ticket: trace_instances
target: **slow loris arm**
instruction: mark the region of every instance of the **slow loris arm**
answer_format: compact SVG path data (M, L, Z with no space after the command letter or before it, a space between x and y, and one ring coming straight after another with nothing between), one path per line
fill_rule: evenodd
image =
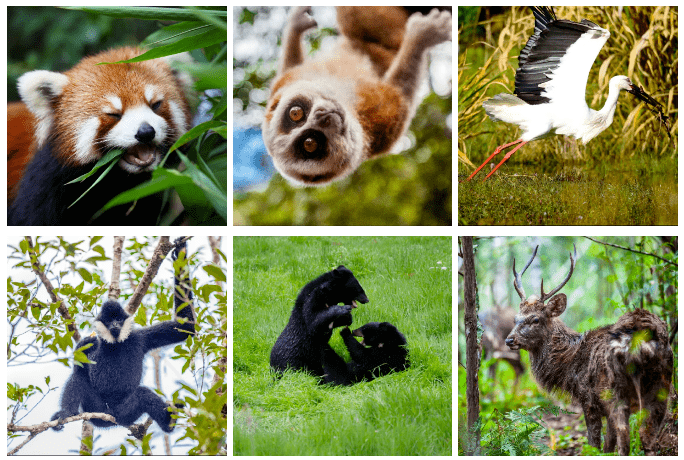
M427 16L423 16L419 13L414 13L408 20L404 39L397 55L383 78L384 82L401 89L403 94L412 102L421 77L422 67L422 61L428 49L435 45L451 39L452 19L451 15L448 11L440 12L434 8Z
M287 27L283 39L283 54L281 58L278 71L278 75L280 75L292 67L299 65L303 62L303 54L301 44L301 37L304 31L317 26L316 21L310 16L311 10L311 6L298 6L292 8L289 15Z

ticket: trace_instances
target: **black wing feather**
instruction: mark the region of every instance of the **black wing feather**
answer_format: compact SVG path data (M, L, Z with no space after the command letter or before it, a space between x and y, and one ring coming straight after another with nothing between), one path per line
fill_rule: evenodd
M586 32L598 26L594 23L585 19L579 23L567 20L557 20L552 7L530 7L535 17L535 31L519 55L519 66L515 78L515 95L532 106L549 102L549 99L540 94L545 90L540 85L551 80L547 75L553 72L559 65L568 48L572 45Z

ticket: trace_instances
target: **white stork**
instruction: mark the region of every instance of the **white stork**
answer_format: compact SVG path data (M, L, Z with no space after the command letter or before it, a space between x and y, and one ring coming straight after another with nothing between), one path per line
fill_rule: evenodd
M519 56L519 65L515 78L515 95L499 94L483 102L484 110L493 121L502 121L518 125L523 131L521 139L499 146L489 158L466 179L471 180L490 160L504 149L516 145L485 178L489 178L511 155L527 143L553 133L571 136L585 143L597 136L612 123L620 90L628 91L640 99L657 107L661 105L625 76L615 76L610 80L608 97L602 109L597 111L588 107L585 100L586 85L590 69L599 52L610 35L609 31L584 18L580 23L557 18L551 7L531 7L535 17L535 29Z

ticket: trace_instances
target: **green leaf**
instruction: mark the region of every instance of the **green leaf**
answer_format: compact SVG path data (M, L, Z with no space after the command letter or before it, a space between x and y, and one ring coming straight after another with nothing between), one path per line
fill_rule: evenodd
M217 266L213 265L205 265L203 268L204 271L218 281L226 282L226 278L225 274L221 268Z
M116 149L109 152L98 161L89 172L76 178L66 184L71 184L83 181L94 174L102 166L111 162L113 163L117 160L123 155L123 151L119 149ZM107 170L102 177L111 169L111 165Z
M84 268L78 268L77 270L78 272L81 276L83 280L89 283L92 283L92 275Z
M182 38L172 43L166 44L147 51L137 57L125 60L114 62L103 62L98 64L114 64L138 62L148 60L159 58L192 50L209 46L216 43L227 41L227 34L225 29L220 29L213 26L206 26L206 31L193 36Z
M90 6L86 7L61 7L65 9L76 10L120 18L132 18L157 21L157 20L188 21L196 20L200 15L208 15L220 19L220 18L227 19L227 11L201 10L182 9L176 8L146 7L125 7L95 6Z

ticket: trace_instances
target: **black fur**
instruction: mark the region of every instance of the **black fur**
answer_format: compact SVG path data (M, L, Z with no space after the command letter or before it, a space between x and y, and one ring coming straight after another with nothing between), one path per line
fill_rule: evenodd
M107 327L96 337L87 337L77 344L76 349L92 344L84 353L93 364L75 365L73 372L63 391L60 410L52 416L51 421L79 414L79 405L84 412L103 412L114 416L118 425L129 426L146 412L166 432L173 431L173 422L165 401L148 388L140 386L143 370L143 360L146 353L153 349L181 342L194 332L194 319L191 305L185 304L184 299L192 300L189 277L184 270L183 278L175 277L174 304L179 317L192 321L181 324L175 320L163 322L144 328L131 331L126 339L126 322L132 323L132 319L115 300L105 302L97 319L100 328ZM90 419L96 427L111 427L115 424L99 419ZM173 254L173 260L177 259L179 251L186 251L186 243L177 244ZM52 429L60 431L64 425L58 425ZM111 344L107 339L116 341Z
M370 322L352 332L346 327L341 330L341 335L352 359L347 365L332 349L325 351L324 359L325 381L334 384L349 385L363 380L370 381L378 377L394 372L403 371L409 367L408 354L405 337L395 326L388 322ZM361 344L353 336L363 337Z
M65 185L72 180L90 171L95 163L82 166L64 166L55 158L49 144L36 153L33 159L27 166L12 204L8 209L8 225L156 225L163 206L161 195L153 195L139 199L132 211L128 212L133 203L129 203L110 209L94 220L90 220L105 204L117 195L150 179L151 173L130 174L116 165L112 169L102 180L72 207L68 208L77 198L83 194L104 170L104 167L83 182Z
M349 269L341 265L336 269L323 274L309 283L300 291L288 323L274 345L270 357L270 366L280 373L288 368L295 370L306 370L317 376L323 376L323 355L326 349L332 350L328 344L333 328L352 324L351 310L354 302L368 303L368 299L362 287ZM346 305L336 305L341 302Z

